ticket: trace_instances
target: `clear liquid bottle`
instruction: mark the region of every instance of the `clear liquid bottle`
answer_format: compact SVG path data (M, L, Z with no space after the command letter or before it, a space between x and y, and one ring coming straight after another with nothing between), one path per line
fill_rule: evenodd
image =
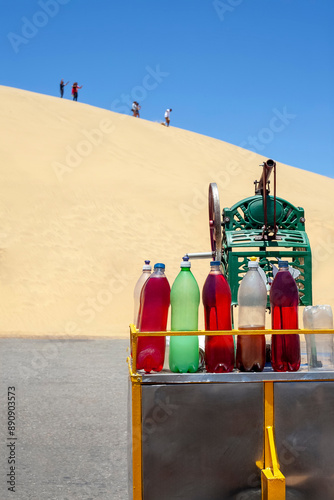
M184 257L180 267L181 269L172 286L171 291L171 331L194 331L198 330L198 311L200 300L200 291L196 280L191 271L191 264L188 257ZM169 366L171 371L176 372L197 372L199 364L199 343L198 336L170 336L169 359Z
M166 331L167 326L168 312L170 301L170 286L165 274L165 264L157 263L154 267L154 271L144 285L141 293L138 330L144 332ZM164 363L166 338L162 336L158 336L150 335L151 336L138 337L137 358L137 370L144 369L148 374L152 371L161 371Z
M238 292L238 308L239 312L238 325L239 330L265 330L265 317L267 301L267 291L266 286L258 270L258 262L250 261L248 264L248 271L241 282ZM266 346L265 335L238 335L237 342L237 357L236 362L237 368L241 371L262 371L264 367L266 359Z
M209 331L216 330L232 330L231 309L231 291L228 283L221 270L219 261L214 261L210 263L210 272L206 279L203 288L203 299L205 322L205 329ZM219 335L215 336L205 336L205 356L206 370L211 373L219 373L232 371L234 367L234 343L232 335Z
M275 277L271 286L270 294L270 298L272 321L272 329L280 330L289 329L298 329L298 313L299 295L296 283L289 271L287 261L279 261L279 270ZM300 339L298 334L288 335L279 334L272 335L271 354L271 363L274 370L278 372L293 371L298 371L301 362L300 351Z
M140 304L140 297L141 291L145 283L149 277L150 277L152 268L149 260L145 260L145 263L142 269L142 273L137 282L134 289L134 312L133 323L138 329L138 316Z
M334 351L334 339L332 334L322 334L318 335L312 334L305 335L307 349L308 369L325 370L334 370L334 361L333 357ZM305 307L303 313L303 320L304 328L312 330L325 329L333 329L333 313L330 305L315 305Z

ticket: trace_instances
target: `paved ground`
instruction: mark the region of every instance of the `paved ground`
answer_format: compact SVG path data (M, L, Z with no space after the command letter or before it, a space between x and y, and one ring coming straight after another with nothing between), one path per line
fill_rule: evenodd
M126 358L127 340L106 339L82 340L54 340L0 339L0 500L14 499L19 500L127 500L127 396L128 384ZM8 387L14 387L16 410L16 420L15 441L8 433ZM15 464L15 494L7 490L10 468L8 462L11 449Z

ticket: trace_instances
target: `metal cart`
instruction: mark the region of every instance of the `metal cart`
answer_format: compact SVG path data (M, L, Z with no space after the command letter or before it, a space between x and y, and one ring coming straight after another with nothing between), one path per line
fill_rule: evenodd
M152 374L137 373L134 368L136 364L137 339L146 332L139 332L130 325L132 356L129 360L129 499L134 500L293 500L332 500L334 496L334 372L310 371L303 369L297 372L279 373L267 370L261 373L243 373L235 372L224 374L197 373L177 374L166 371ZM154 335L230 335L230 332L154 332ZM333 334L334 330L285 330L283 334ZM263 331L243 331L243 335L263 334ZM266 334L277 334L283 331L266 330Z
M278 373L268 369L260 373L244 373L234 372L225 374L195 373L177 374L166 372L147 374L136 372L137 340L140 335L231 335L231 331L225 332L140 332L130 325L132 355L129 359L129 500L297 500L334 500L334 371L309 371L306 367L296 372ZM232 305L237 307L237 296L239 284L246 271L249 258L256 257L269 280L273 278L272 264L284 257L299 274L296 280L299 290L300 306L312 305L312 266L311 249L305 229L304 209L276 196L276 163L269 158L264 164L260 181L255 181L255 195L240 201L221 213L217 184L211 183L209 187L209 220L211 252L187 254L189 258L210 258L221 261L232 292ZM284 334L333 334L334 330L284 330ZM282 330L242 331L242 335L282 334ZM274 173L274 196L270 195L270 174ZM232 334L237 335L239 330L233 330Z

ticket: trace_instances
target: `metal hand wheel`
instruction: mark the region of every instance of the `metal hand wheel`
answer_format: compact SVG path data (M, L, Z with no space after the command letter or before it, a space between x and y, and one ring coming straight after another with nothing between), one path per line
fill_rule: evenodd
M221 218L220 205L218 189L216 183L210 183L209 188L209 195L208 199L209 205L209 224L210 234L211 248L214 255L214 259L221 262L222 252L222 241Z

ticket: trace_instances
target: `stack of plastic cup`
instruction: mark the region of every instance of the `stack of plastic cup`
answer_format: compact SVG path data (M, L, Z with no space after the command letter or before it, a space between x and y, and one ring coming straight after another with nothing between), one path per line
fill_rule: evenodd
M334 347L333 336L332 334L307 334L306 336L307 354L308 364L309 370L334 370L333 347ZM318 305L305 307L303 314L303 323L305 329L319 330L322 329L333 329L333 313L330 305Z

